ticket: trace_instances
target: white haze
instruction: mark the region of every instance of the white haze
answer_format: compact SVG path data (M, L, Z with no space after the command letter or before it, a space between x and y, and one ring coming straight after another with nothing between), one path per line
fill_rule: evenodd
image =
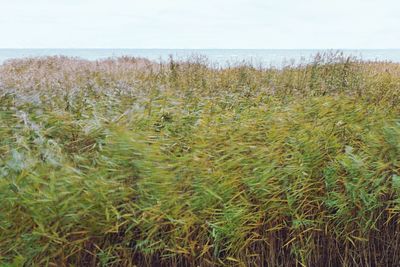
M130 0L11 0L0 0L0 47L5 48L324 48L342 49L347 48L399 48L400 40L400 2L393 0L279 0L275 1L261 0L148 0L144 1Z

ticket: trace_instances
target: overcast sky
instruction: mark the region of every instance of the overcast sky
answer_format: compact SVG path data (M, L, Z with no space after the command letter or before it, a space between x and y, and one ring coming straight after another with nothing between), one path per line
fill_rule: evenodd
M395 0L221 0L47 0L0 0L0 47L5 48L334 48L400 48L400 1Z

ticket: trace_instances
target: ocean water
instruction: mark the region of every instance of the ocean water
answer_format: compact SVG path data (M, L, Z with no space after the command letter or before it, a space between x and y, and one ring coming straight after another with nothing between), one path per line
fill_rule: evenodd
M72 57L76 57L89 60L98 60L123 56L142 57L159 62L166 61L171 57L177 60L182 60L195 57L199 58L207 59L207 63L217 66L223 66L239 64L245 62L264 67L273 66L284 66L292 63L297 64L307 63L313 60L317 53L334 53L340 51L346 56L352 56L362 60L372 60L400 62L400 49L350 50L346 49L342 50L322 50L310 49L302 50L290 49L286 50L274 49L0 49L0 64L4 63L6 60L15 58L36 57L62 55Z

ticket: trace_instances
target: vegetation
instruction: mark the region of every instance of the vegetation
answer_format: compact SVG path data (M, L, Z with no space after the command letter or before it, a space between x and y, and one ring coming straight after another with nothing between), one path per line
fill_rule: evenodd
M0 265L5 266L337 266L393 266L400 261L400 66L392 63L364 62L339 55L318 56L310 65L262 69L246 64L221 69L209 67L203 59L157 64L134 58L123 58L93 62L61 57L38 58L8 61L0 67Z

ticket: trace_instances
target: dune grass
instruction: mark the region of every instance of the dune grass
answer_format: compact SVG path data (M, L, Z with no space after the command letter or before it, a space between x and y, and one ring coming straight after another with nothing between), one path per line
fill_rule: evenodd
M40 58L8 61L0 67L0 266L318 266L395 266L400 260L399 228L400 196L400 68L398 64L359 61L337 55L316 57L315 63L305 66L288 66L282 69L260 69L247 65L219 69L211 68L199 61L173 62L159 64L132 58L124 58L94 62L61 57Z

